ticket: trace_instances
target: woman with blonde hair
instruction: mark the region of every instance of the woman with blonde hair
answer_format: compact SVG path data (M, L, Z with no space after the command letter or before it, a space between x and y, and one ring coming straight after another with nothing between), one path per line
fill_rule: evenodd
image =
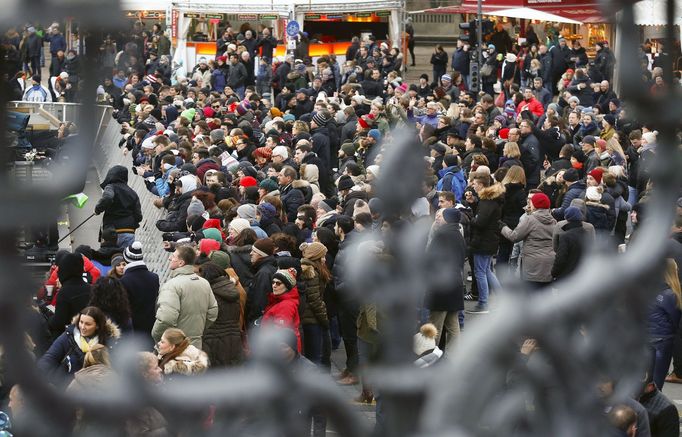
M511 229L515 229L519 223L520 218L525 212L524 208L527 204L526 183L526 179L524 169L519 165L512 165L500 183L505 187L504 201L501 220ZM498 255L497 256L497 264L500 268L504 265L508 265L512 251L513 243L506 239L500 239ZM515 143L506 143L509 144L517 144Z
M159 365L165 375L177 374L188 375L204 373L208 367L208 358L207 354L194 346L190 344L190 340L181 329L174 328L167 328L157 345Z
M626 163L625 154L620 144L616 138L612 137L611 139L607 140L606 145L606 150L610 157L610 166L625 166Z
M504 144L503 152L503 156L499 160L499 167L502 168L503 167L510 168L513 166L524 167L520 160L521 156L520 149L518 143L514 142L508 142Z
M682 315L682 288L679 280L677 263L672 259L668 258L665 262L666 267L663 276L663 283L659 288L659 292L650 307L647 326L650 347L654 349L655 353L653 380L658 388L662 389L672 358L673 344Z

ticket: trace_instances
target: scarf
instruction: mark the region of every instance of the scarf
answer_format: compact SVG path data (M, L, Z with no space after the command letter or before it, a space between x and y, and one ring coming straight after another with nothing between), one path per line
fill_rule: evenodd
M76 343L83 353L89 352L94 346L98 344L98 336L94 336L89 340L81 335L79 330L76 326L73 331L74 339Z

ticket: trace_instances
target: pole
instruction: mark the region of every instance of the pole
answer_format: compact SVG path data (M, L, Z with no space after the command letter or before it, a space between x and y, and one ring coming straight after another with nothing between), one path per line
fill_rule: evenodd
M74 232L77 230L89 220L96 215L94 212L93 213L77 226L63 237L57 242L60 243Z
M474 91L480 92L482 89L482 78L480 72L483 66L482 45L483 40L482 31L482 0L477 0L477 58L479 67L477 72L478 80L478 89Z

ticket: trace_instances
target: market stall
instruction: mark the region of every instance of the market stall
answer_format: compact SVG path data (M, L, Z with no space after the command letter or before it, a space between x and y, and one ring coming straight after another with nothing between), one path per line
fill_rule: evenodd
M160 22L166 22L167 18L167 14L170 9L171 4L171 0L148 0L144 1L140 0L121 0L120 4L125 18L132 20L139 20L150 26L155 23Z
M235 30L243 29L245 25L252 29L258 30L263 25L273 28L275 36L282 41L277 50L276 56L284 55L287 47L286 24L293 19L297 22L301 31L308 33L312 40L308 54L313 57L334 53L342 58L350 42L350 38L355 35L372 34L382 41L389 41L391 45L400 47L402 2L398 0L379 0L371 2L364 0L317 0L313 2L306 0L256 0L241 4L219 2L198 4L191 1L172 1L171 24L173 41L176 48L174 60L183 60L190 69L199 57L215 57L216 40L221 29L229 23ZM196 39L197 33L205 34L206 38Z

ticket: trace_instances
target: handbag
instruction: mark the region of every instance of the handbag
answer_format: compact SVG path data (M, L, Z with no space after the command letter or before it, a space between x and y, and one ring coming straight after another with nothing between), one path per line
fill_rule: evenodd
M502 90L502 91L495 99L494 103L496 107L498 107L503 108L505 104L506 100L504 90Z

